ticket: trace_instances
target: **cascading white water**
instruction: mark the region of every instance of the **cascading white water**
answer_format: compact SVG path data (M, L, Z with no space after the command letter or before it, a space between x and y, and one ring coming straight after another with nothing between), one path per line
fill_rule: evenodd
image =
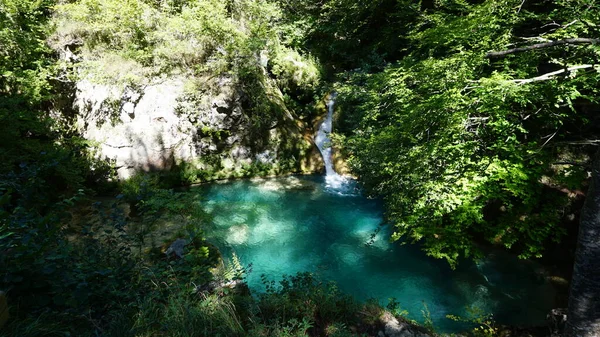
M328 106L328 113L325 119L321 124L315 138L315 142L322 155L324 161L326 172L326 186L337 189L341 188L348 180L348 179L338 174L335 170L333 164L330 134L332 131L332 123L335 100L337 95L335 92L330 94L327 106Z

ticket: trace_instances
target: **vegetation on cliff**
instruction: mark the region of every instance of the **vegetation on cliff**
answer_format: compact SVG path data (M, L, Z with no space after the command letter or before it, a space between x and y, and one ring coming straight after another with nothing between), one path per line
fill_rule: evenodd
M89 76L95 80L140 87L157 78L162 78L177 74L204 79L212 77L233 76L242 95L245 110L258 132L271 128L273 124L285 117L286 102L280 102L275 91L279 90L285 94L284 100L296 102L293 112L303 116L311 113L309 107L314 99L313 94L320 79L319 66L316 59L289 46L283 40L280 24L281 10L273 3L266 1L219 1L213 0L161 2L139 0L133 1L108 1L87 0L58 4L55 8L53 23L57 29L50 42L54 48L72 56L76 72L70 74L82 77Z

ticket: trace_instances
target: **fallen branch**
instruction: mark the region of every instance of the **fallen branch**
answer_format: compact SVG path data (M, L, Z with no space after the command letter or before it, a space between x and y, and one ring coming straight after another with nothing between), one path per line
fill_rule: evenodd
M568 39L548 42L531 45L529 46L516 48L502 51L490 52L486 54L486 58L494 58L516 53L521 52L537 49L547 48L559 45L570 44L600 44L600 39L584 38L570 38Z

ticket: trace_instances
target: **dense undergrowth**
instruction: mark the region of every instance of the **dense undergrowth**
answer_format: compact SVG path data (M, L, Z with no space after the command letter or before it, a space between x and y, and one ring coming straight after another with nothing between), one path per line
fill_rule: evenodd
M152 180L141 179L123 186L125 193L113 201L92 203L75 197L59 206L73 211L71 217L62 217L63 226L37 236L32 226L20 232L13 225L1 240L6 249L1 259L3 288L8 290L13 317L7 326L0 331L0 336L283 336L325 335L332 336L355 335L348 329L372 329L367 320L376 321L383 309L372 303L370 316L359 315L362 306L330 284L325 284L308 274L286 277L278 284L265 278L266 292L252 297L242 280L250 268L241 265L236 257L222 259L217 249L203 239L202 230L210 219L201 209L199 195L156 188ZM167 249L175 239L185 240L185 248L178 254ZM8 258L17 259L18 264L11 263ZM157 233L164 232L165 227L169 229L158 238Z

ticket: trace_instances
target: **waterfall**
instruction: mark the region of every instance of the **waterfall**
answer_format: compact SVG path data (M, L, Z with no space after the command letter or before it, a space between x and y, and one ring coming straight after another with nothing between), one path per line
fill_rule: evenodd
M337 95L335 92L330 94L329 99L327 104L328 108L328 113L325 119L320 126L315 137L315 142L322 155L326 171L326 175L325 177L327 186L333 188L340 188L348 180L336 172L333 166L333 159L332 154L330 134L332 131L332 123L335 100Z

